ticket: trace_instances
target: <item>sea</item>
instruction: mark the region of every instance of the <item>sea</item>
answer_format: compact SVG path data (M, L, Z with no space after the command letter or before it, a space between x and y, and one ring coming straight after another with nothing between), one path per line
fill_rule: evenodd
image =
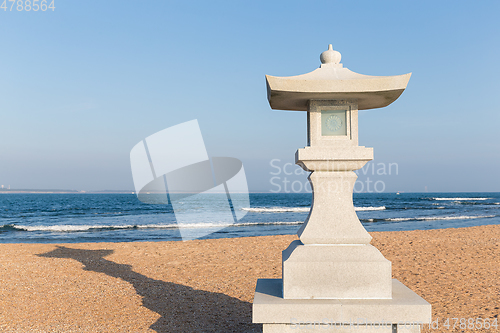
M183 241L171 204L147 204L138 200L135 194L108 194L72 193L68 194L44 193L0 193L0 243L66 243L99 242L166 241ZM474 226L500 224L500 193L354 193L353 198L355 209L360 221L368 231L426 230L433 229L470 227ZM235 223L228 224L217 220L206 221L206 217L193 202L192 207L185 207L189 221L182 227L200 230L216 226L217 232L206 232L202 238L227 238L272 235L295 234L309 214L312 198L311 193L250 193L250 207L241 209L246 215Z

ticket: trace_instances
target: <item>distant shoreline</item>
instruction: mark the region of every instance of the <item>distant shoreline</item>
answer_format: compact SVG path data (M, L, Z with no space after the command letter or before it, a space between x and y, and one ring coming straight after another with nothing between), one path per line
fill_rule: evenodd
M111 190L95 191L63 190L55 189L57 190L40 189L42 190L32 189L0 189L0 194L66 194L136 194L136 192L132 190L128 191L122 190ZM437 192L407 192L401 191L399 192L368 193L364 192L355 192L352 194L429 194L434 193L438 194L459 193L500 193L500 192L484 191L477 191L469 192L471 191ZM312 194L309 192L302 192L294 193L280 192L276 193L272 192L248 192L251 194ZM178 193L186 193L184 192L175 192ZM154 191L150 193L155 194ZM163 194L161 193L156 193L157 194Z
M29 189L25 190L9 190L1 189L0 194L135 194L135 191L87 191L67 190L33 190Z

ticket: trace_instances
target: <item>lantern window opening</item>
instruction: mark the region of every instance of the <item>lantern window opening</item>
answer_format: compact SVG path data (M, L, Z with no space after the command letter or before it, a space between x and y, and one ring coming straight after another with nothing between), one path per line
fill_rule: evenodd
M308 110L308 146L316 146L344 144L352 144L357 145L357 105L355 101L327 100L310 100Z

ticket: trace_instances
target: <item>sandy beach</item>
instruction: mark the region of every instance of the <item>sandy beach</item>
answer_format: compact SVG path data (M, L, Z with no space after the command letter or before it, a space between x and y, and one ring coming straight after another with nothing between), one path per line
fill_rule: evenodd
M256 237L178 242L82 243L74 244L0 244L0 332L260 332L262 327L251 323L251 305L257 278L281 278L281 253L296 236L266 236ZM433 320L439 319L440 326L447 318L489 318L492 322L500 312L500 225L452 229L370 233L373 237L372 243L392 262L393 277L398 279L433 305ZM478 331L493 332L500 330L456 329L441 327L437 329L424 328L424 332Z

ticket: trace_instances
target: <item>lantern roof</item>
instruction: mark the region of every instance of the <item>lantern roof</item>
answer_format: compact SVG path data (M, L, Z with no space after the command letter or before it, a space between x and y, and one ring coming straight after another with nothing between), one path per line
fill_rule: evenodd
M379 108L387 106L393 102L400 96L407 86L411 73L394 76L371 76L356 73L344 67L340 62L341 54L333 49L330 43L329 49L320 55L321 65L318 69L306 74L287 77L266 76L268 100L272 109L306 111L310 100L356 100L359 110Z

